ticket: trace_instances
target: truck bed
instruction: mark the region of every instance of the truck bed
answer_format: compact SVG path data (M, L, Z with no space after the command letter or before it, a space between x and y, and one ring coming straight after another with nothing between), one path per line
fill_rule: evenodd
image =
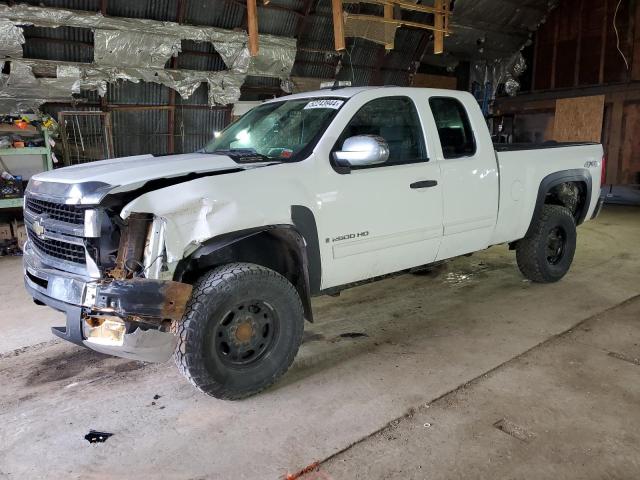
M510 144L494 143L494 149L498 152L506 152L530 150L557 148L591 145L597 145L597 143L591 142L565 142L548 141L540 143L512 143Z

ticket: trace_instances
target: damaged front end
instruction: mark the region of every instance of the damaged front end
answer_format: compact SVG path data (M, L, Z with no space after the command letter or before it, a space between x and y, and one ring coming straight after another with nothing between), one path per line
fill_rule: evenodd
M66 327L53 327L53 333L64 339L103 353L139 360L159 362L167 360L174 351L176 340L171 330L171 323L181 320L191 293L192 285L173 281L166 267L165 230L164 221L152 215L133 213L125 220L121 219L117 208L64 203L64 199L51 197L30 185L26 192L25 209L25 222L29 239L24 251L25 285L37 303L48 305L67 314Z

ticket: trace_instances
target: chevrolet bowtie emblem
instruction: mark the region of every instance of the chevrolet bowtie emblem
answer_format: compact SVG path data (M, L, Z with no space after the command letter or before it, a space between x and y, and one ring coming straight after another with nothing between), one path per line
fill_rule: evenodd
M33 222L32 227L32 228L34 232L38 237L42 237L45 233L45 229L37 220Z

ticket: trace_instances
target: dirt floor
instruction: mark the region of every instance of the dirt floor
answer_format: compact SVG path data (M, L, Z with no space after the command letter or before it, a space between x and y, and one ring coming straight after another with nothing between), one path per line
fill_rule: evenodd
M223 402L200 394L181 378L172 364L147 364L108 357L51 339L47 328L63 317L30 303L21 288L19 259L0 259L0 321L5 328L0 349L0 478L136 478L142 476L166 478L278 479L318 461L321 466L304 478L342 479L361 478L640 478L640 408L640 272L640 208L609 207L598 220L580 227L575 264L567 277L555 285L537 285L524 280L516 269L513 253L501 246L453 262L436 277L408 275L353 289L336 298L316 299L316 323L308 326L303 347L291 371L278 384L262 394L240 402ZM84 437L91 429L114 434L103 443L90 444Z

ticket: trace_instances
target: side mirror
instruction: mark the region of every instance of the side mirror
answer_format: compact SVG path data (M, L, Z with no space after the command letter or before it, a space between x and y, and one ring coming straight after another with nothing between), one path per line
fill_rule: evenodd
M389 157L389 148L387 143L382 137L373 135L360 135L348 138L345 140L340 151L334 152L334 158L337 165L344 167L357 167L381 164L386 162Z

